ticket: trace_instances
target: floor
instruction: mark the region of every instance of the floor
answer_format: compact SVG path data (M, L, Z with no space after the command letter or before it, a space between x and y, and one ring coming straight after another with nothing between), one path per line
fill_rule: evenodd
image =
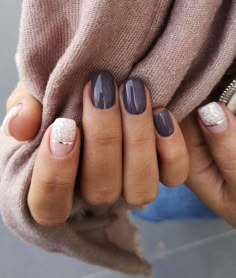
M185 277L198 278L234 278L236 271L235 256L236 258L236 231L221 221L215 220L204 222L200 221L178 222L165 222L157 224L142 221L138 219L133 219L134 223L138 225L143 238L142 243L145 253L153 266L153 278L181 278ZM112 272L101 268L88 265L60 255L47 253L37 248L20 241L11 234L0 223L0 277L7 278L39 278L43 277L58 278L122 278L129 277L122 274Z
M139 227L143 239L142 244L146 255L153 266L154 278L181 278L185 277L198 278L236 278L236 232L222 221L218 220L206 221L168 222L164 222L156 224L142 221L138 219L133 219L134 223ZM39 249L22 242L13 236L0 222L0 278L40 278L44 277L57 278L111 278L126 277L125 275L112 272L98 267L94 267L57 254L49 254ZM4 117L5 101L7 96L12 90L17 79L17 74L14 63L14 58L17 41L17 34L21 1L17 0L2 0L0 4L0 96L0 119Z

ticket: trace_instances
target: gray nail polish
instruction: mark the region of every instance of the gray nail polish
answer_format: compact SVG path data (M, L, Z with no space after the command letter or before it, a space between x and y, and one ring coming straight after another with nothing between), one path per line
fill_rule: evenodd
M95 107L101 109L108 109L112 107L115 103L115 85L113 77L111 73L107 71L101 71L96 73L92 76L91 83L91 95L92 101Z
M174 128L172 120L170 115L167 109L163 111L159 112L155 114L154 115L154 121L156 129L160 136L165 137L167 137L174 133Z
M140 114L144 112L146 108L146 100L145 89L143 81L140 79L131 79L126 81L125 80L124 87L123 95L124 103L125 107L128 112L135 115Z

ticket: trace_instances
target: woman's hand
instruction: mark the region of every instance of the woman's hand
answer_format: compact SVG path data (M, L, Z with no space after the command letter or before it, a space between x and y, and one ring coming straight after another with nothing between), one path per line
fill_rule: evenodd
M157 195L159 179L169 186L175 186L185 181L188 171L188 158L187 151L182 133L173 115L164 109L158 109L153 112L151 106L151 102L148 90L140 79L127 80L119 89L109 72L100 72L93 76L92 80L85 86L83 94L83 111L82 126L84 135L82 156L79 161L81 146L81 134L74 121L67 119L57 119L47 130L38 151L28 196L28 205L34 219L40 224L46 226L54 226L64 223L71 212L75 181L77 174L77 169L80 168L80 194L87 202L93 205L111 205L122 196L129 205L137 207L145 205L155 199Z
M190 170L187 184L196 195L209 207L216 213L222 217L231 224L236 226L236 119L232 112L226 107L215 103L211 103L199 109L198 118L196 114L191 115L184 120L181 125L185 138L190 158Z

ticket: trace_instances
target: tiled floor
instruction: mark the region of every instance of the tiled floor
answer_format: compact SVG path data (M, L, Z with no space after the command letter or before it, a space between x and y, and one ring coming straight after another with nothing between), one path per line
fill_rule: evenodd
M142 221L138 219L134 219L140 230L143 238L142 242L143 244L144 252L153 266L153 278L181 278L185 277L198 278L236 278L236 266L235 262L236 254L236 231L232 230L229 226L218 220L203 222L202 221L150 223ZM8 232L1 224L0 227L0 277L7 278L39 278L43 277L58 278L122 278L129 277L122 274L116 273L97 267L91 266L57 254L50 254L20 241Z
M236 278L236 231L232 230L229 226L218 220L210 221L176 222L167 222L156 224L141 221L136 219L135 223L139 226L143 239L144 252L152 263L154 272L154 278ZM40 278L44 277L57 278L116 278L127 277L124 275L111 272L97 267L93 267L63 256L56 254L49 254L39 249L22 242L17 239L6 230L0 222L0 278ZM5 101L8 94L12 89L17 79L17 75L14 64L14 55L16 47L19 15L21 1L17 0L4 0L0 2L0 99L0 119L4 114Z

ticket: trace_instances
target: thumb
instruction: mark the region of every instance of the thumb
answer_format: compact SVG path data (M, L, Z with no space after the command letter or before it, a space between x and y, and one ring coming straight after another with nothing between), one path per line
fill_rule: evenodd
M224 178L227 183L229 188L231 187L232 191L235 192L236 176L236 148L235 144L236 140L236 119L233 113L226 107L215 102L213 102L197 110L200 118L200 125L203 133L208 143L208 146L214 160Z
M7 101L7 114L4 119L2 126L4 133L8 136L14 137L17 141L28 141L33 139L36 135L39 129L41 122L42 111L42 107L40 103L30 94L20 81L17 86L13 92L9 97Z

